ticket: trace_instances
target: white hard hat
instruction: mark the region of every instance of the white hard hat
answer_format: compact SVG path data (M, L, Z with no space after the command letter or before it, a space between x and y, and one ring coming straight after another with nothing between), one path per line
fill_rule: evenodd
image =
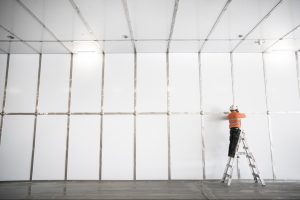
M234 105L233 105L231 106L230 107L230 111L234 110L238 110L238 106Z

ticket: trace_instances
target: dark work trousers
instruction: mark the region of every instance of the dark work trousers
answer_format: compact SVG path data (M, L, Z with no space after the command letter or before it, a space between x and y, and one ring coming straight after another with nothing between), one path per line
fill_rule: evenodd
M238 128L231 128L230 131L230 140L229 149L228 156L233 158L235 156L237 144L238 142L241 130Z

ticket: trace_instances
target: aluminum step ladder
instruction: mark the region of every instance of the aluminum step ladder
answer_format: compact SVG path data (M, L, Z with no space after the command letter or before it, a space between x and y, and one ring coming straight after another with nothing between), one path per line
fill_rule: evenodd
M229 157L228 159L222 179L222 181L221 182L227 184L225 185L230 186L232 180L232 176L234 167L234 164L236 160L239 155L245 155L248 161L255 183L259 183L258 182L263 186L265 186L265 183L263 179L262 179L253 155L250 151L246 140L244 131L241 131L238 143L236 149L236 153L234 157L235 158ZM244 152L239 152L239 147L242 142Z

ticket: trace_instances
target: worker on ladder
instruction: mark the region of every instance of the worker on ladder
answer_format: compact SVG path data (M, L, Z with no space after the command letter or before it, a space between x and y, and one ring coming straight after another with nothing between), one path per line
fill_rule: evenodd
M236 105L232 105L230 108L230 112L227 116L227 117L229 121L230 135L230 140L228 156L234 158L236 149L239 139L240 134L241 132L240 127L241 129L241 118L245 118L247 116L243 113L240 113L237 106Z

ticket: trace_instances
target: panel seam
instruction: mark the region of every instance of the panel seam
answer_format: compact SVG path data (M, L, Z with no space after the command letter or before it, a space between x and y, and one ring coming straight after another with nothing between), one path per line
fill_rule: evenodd
M5 77L5 81L3 94L2 107L1 117L0 132L0 146L1 144L2 138L3 126L3 122L5 114L6 97L7 93L8 78L10 62L10 54L8 54L7 57L6 68Z

